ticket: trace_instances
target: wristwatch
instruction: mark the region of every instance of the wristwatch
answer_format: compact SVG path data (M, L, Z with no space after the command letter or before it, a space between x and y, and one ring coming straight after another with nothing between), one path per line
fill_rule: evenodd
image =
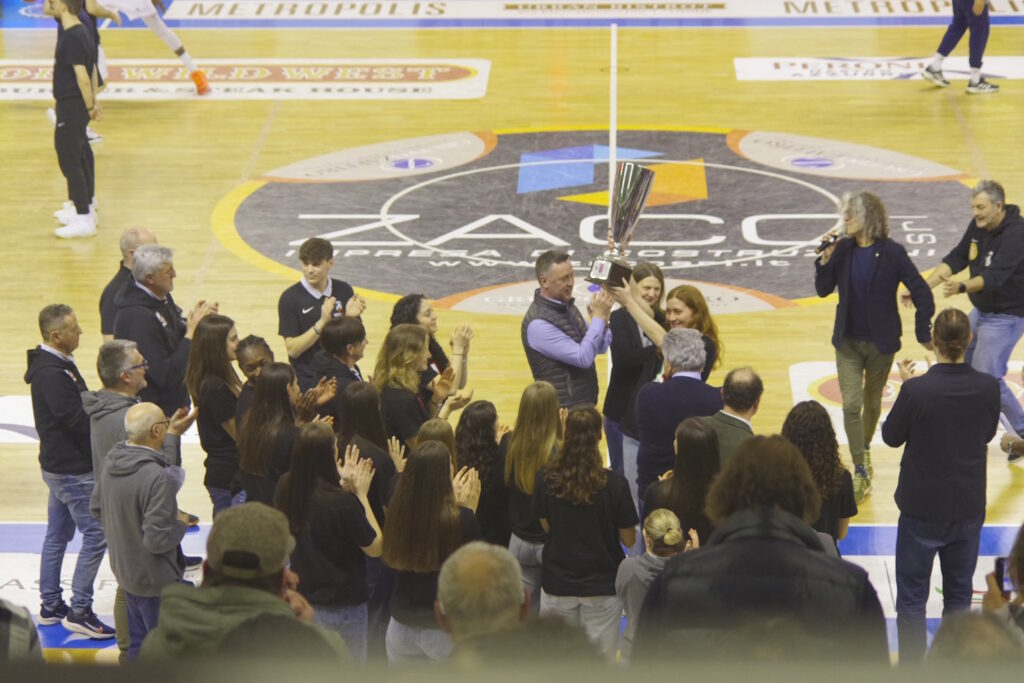
M965 282L961 282L960 284L959 282L958 292L962 294L966 292L966 284Z

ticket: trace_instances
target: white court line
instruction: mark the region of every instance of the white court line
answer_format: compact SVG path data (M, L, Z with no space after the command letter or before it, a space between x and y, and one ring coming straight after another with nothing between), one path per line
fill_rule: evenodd
M99 29L105 29L109 28L110 24L111 24L112 20L108 18L108 19L104 20L102 24L100 24Z

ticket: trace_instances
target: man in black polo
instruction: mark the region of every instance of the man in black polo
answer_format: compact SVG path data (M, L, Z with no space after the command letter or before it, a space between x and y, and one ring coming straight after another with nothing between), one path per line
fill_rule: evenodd
M313 362L325 324L336 317L360 317L367 305L348 283L329 277L329 273L334 264L333 248L330 242L321 238L310 238L300 246L299 253L303 276L300 281L283 292L278 302L279 324L279 334L283 337L290 361L296 372L300 386L304 392L316 384Z
M99 120L102 110L96 99L98 88L97 49L95 42L77 16L82 7L83 0L48 0L46 9L63 27L56 44L53 78L53 92L56 103L56 119L54 141L60 169L66 179L69 198L75 205L76 212L65 226L56 230L56 236L63 238L89 237L96 234L96 219L90 205L95 194L95 171L86 131L90 120Z
M114 322L117 310L116 301L117 294L132 280L131 270L135 251L140 246L158 243L156 236L146 228L140 227L133 227L125 230L122 234L120 240L120 249L122 257L118 271L102 292L99 304L101 323L101 331L104 342L114 340Z
M146 371L146 385L138 394L140 400L158 404L169 417L177 410L190 406L190 399L184 381L194 331L200 320L208 314L217 312L217 305L200 300L185 319L171 296L176 275L173 263L173 251L167 247L153 244L139 247L134 254L131 282L127 283L116 298L117 312L114 325L114 338L134 341L148 364Z
M534 299L523 320L521 330L522 343L535 381L548 381L557 389L560 406L567 407L586 404L596 405L599 391L594 358L608 350L611 340L611 332L607 322L615 299L603 288L589 305L591 318L589 326L574 304L573 292L574 282L573 267L567 253L550 250L540 255L534 267L539 286L535 292Z

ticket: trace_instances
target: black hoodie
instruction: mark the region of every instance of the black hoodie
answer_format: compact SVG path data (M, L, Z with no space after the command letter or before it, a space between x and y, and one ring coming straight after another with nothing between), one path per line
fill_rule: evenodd
M341 399L345 390L350 384L363 381L357 364L355 372L332 355L323 350L318 350L313 357L312 366L314 374L314 382L318 382L322 378L336 378L338 383L336 396L326 405L322 407L320 413L324 415L329 415L333 417L335 430L340 432L341 426Z
M171 415L176 409L190 406L190 399L184 383L191 343L184 338L187 323L169 293L163 302L156 299L136 285L133 279L128 281L116 297L117 313L114 324L114 336L118 339L126 339L136 342L139 351L149 364L146 374L147 386L139 392L139 399L144 402L153 402L160 406L167 415Z
M972 220L959 243L943 260L955 274L968 267L970 277L982 276L984 283L984 290L969 294L970 301L978 310L987 313L1009 314L1024 317L1024 222L1018 206L1009 204L1005 206L1006 214L1001 224L991 231L978 227L976 221Z
M91 450L89 418L83 408L81 393L87 390L86 384L75 364L39 347L27 351L27 371L24 378L26 383L30 384L35 425L40 441L39 463L44 471L55 474L82 475L93 471Z

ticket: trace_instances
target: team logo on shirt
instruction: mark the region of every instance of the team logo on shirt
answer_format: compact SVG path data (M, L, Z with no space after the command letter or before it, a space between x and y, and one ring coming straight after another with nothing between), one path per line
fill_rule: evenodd
M973 261L977 259L978 255L978 244L976 240L972 240L969 249L969 255L968 260Z
M500 307L503 298L531 296L536 256L549 249L570 251L580 276L606 247L610 152L607 130L458 133L380 143L293 162L239 188L221 202L214 216L214 228L225 244L254 264L295 277L297 247L308 237L321 236L335 244L338 276L361 287L399 294L422 292L449 305L475 297L483 309ZM922 270L933 267L955 243L970 219L970 196L965 176L954 168L883 149L784 133L725 130L644 129L618 131L615 158L635 160L656 171L656 181L630 247L630 259L657 262L669 278L715 284L771 302L815 296L812 266L817 238L836 223L836 205L844 192L869 189L887 202L891 233Z

